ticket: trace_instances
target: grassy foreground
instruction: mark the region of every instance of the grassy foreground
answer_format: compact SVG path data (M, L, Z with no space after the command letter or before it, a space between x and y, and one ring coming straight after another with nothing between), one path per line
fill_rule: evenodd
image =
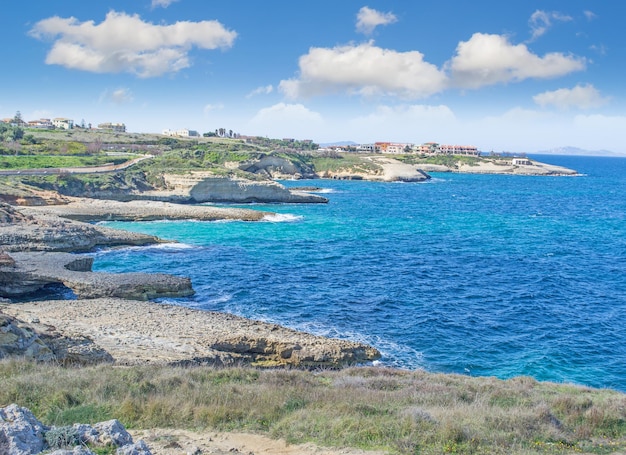
M65 425L77 422L89 423L116 418L130 428L172 428L254 432L284 439L291 443L312 442L324 446L376 449L399 454L435 454L448 453L487 454L586 453L607 454L626 450L626 395L613 391L538 382L525 376L502 382L496 379L372 368L354 368L338 371L259 370L248 368L177 367L157 366L117 367L109 365L75 368L37 364L21 360L0 360L0 406L14 403L27 407L46 424Z

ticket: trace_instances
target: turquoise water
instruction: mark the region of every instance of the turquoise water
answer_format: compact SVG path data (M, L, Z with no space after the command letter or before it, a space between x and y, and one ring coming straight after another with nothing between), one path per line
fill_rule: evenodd
M110 226L153 234L182 243L96 252L95 271L156 271L191 276L197 295L173 303L274 322L318 334L372 343L383 353L382 364L402 368L501 377L527 375L544 380L626 389L626 158L540 157L543 161L574 168L585 175L574 177L547 177L435 174L429 183L381 183L350 181L283 182L289 187L312 183L326 189L329 205L257 205L253 208L276 211L279 215L265 222L184 222L106 223Z

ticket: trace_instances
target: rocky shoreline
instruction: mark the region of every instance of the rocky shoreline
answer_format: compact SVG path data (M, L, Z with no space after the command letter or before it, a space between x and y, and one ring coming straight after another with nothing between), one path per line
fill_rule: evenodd
M349 341L319 337L271 324L239 318L234 316L148 302L156 298L190 296L194 292L189 278L163 274L91 272L93 258L82 253L101 247L149 245L165 241L156 237L116 230L86 223L85 221L179 219L260 221L270 213L244 209L183 205L152 201L125 202L71 198L66 204L31 207L15 207L0 202L0 281L0 357L23 356L44 361L85 364L106 361L124 365L142 363L235 365L242 364L270 367L284 366L305 368L334 367L370 362L379 358L381 353L369 346ZM52 300L34 301L51 285L64 287L75 296L76 300Z

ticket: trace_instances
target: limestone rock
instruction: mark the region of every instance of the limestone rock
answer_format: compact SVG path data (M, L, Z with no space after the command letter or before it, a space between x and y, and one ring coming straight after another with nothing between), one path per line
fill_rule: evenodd
M54 431L69 429L76 432L76 446L63 448L47 453L59 455L89 455L94 453L84 445L88 444L96 447L103 447L110 445L118 448L116 453L120 455L151 455L150 450L144 441L133 442L132 437L118 420L112 420L98 423L93 426L82 424L76 424L72 427L50 428L42 424L30 411L15 404L12 404L4 408L0 408L0 454L15 455L34 455L39 454L47 448L46 434ZM68 441L63 441L64 446Z
M117 297L138 300L147 300L160 297L182 297L194 294L189 278L160 274L132 273L110 273L90 272L94 258L67 253L53 252L12 253L16 264L9 270L0 268L0 297L15 297L36 291L49 284L62 284L73 291L78 298Z
M31 455L40 453L44 448L44 434L47 429L42 423L38 421L30 411L15 404L12 404L8 406L0 409L0 453L14 455Z
M9 253L23 251L62 251L69 252L88 251L98 246L133 245L142 245L158 243L160 239L147 235L120 231L61 218L50 214L26 214L21 211L6 204L0 202L0 248Z
M42 362L54 361L58 363L72 365L83 365L114 361L113 357L87 337L79 335L71 336L63 336L55 331L54 327L36 323L37 319L30 324L8 315L0 312L0 359L13 356L22 357Z
M288 178L303 179L317 178L313 168L278 156L271 155L267 155L260 158L239 164L238 168L241 170L265 176L274 179Z
M257 182L248 180L214 177L212 178L205 178L198 182L190 189L189 194L192 200L197 203L208 202L257 203L325 203L329 201L325 198L320 196L302 192L291 191L276 182L269 181Z
M50 361L57 358L52 350L39 336L34 330L20 323L20 321L10 316L0 313L0 359L5 357L16 356L24 357L40 361Z

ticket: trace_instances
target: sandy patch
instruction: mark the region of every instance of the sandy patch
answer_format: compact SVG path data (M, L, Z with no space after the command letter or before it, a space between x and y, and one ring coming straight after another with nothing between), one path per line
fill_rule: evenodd
M148 445L154 455L176 455L200 453L204 454L229 455L237 454L254 455L380 455L384 452L374 451L366 451L349 448L322 448L312 444L295 445L289 444L282 440L275 440L264 436L242 433L223 433L207 431L201 432L196 432L174 429L154 429L150 430L129 430L135 441L144 440Z

